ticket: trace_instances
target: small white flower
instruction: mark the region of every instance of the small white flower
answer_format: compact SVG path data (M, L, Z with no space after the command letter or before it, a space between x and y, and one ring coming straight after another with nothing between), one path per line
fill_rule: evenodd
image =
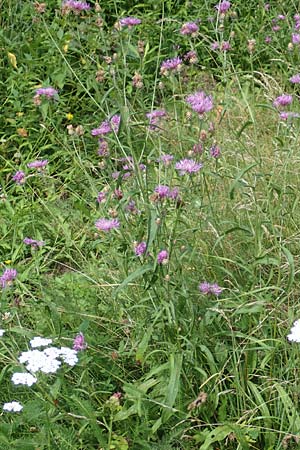
M5 331L6 330L0 329L0 337L2 337L4 335Z
M13 402L5 403L3 406L3 410L9 412L20 412L23 408L23 407L20 403L16 401L11 401Z
M296 342L300 343L300 320L296 320L298 321L295 321L290 333L287 337L288 340L292 342Z
M31 341L30 339L30 344L32 348L41 347L47 346L48 345L52 343L52 339L50 339L39 337L34 337Z
M15 385L22 384L24 385L31 386L35 383L37 382L37 378L32 375L28 373L14 373L11 379L11 380Z
M74 366L78 362L77 351L74 350L67 347L61 347L60 351L61 357L65 363L71 366Z

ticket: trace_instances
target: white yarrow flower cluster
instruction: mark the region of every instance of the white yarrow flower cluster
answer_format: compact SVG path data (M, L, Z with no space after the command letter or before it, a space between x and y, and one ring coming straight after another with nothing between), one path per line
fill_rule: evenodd
M52 343L52 339L50 339L39 337L34 337L34 338L30 340L30 344L32 348L43 347L50 345Z
M0 337L2 337L4 335L5 331L6 330L0 329Z
M20 412L23 408L23 407L20 403L16 401L11 401L13 402L4 403L3 408L4 411L11 412Z
M290 333L287 337L288 340L292 342L296 342L300 343L300 320L296 320L298 321L295 321Z
M29 373L14 373L11 378L12 382L16 385L20 384L29 386L29 387L36 383L37 379L36 377Z

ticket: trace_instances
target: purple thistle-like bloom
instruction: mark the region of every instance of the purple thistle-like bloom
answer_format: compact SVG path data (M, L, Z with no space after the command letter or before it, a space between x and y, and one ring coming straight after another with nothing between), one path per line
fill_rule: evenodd
M161 65L160 72L162 75L166 75L170 72L169 71L177 72L181 69L182 63L182 59L179 57L174 57L174 58L163 61Z
M127 17L119 20L119 24L123 27L123 26L132 27L141 24L141 20L137 18L133 17Z
M300 114L299 113L291 112L281 112L279 116L281 120L288 120L290 118L299 118L300 116Z
M295 74L297 75L292 76L289 81L292 83L296 84L300 83L300 74Z
M24 237L23 243L27 245L29 245L35 248L40 247L46 244L45 243L44 241L41 241L33 239L26 237L25 239Z
M111 231L113 229L119 228L120 224L118 220L119 219L111 219L99 218L95 223L96 228L100 231L107 232Z
M197 33L199 29L198 25L194 22L188 22L184 24L183 24L180 31L180 34L184 35L188 35Z
M170 154L163 154L165 155L161 155L161 157L157 159L157 162L161 162L165 165L168 166L170 163L174 158L174 156Z
M224 14L228 11L231 6L231 5L230 1L224 0L223 0L218 3L220 4L215 5L215 7L220 14Z
M186 102L190 104L192 109L196 112L201 116L205 113L210 111L213 107L213 103L212 98L211 96L207 95L202 91L200 91L190 95L187 97Z
M17 171L12 178L17 184L21 185L25 183L25 173L22 171Z
M273 105L273 106L277 108L284 107L285 107L291 104L293 100L293 99L292 95L286 94L282 94L284 95L279 96L274 100Z
M67 0L63 3L63 7L75 11L79 11L88 10L90 9L90 5L87 3L83 1L71 0Z
M48 87L44 88L40 88L36 89L36 95L44 95L48 98L51 98L58 94L58 91L52 87Z
M98 203L102 203L105 202L106 198L106 192L104 191L102 191L98 193L97 200Z
M292 42L295 46L296 45L300 43L300 34L294 33L292 35Z
M219 49L219 43L216 41L214 41L211 45L211 47L210 45L211 50L215 51Z
M163 185L158 185L155 189L154 191L157 193L160 199L168 198L170 193L170 189L169 186Z
M159 110L154 110L151 112L146 114L146 117L149 119L150 123L150 130L154 130L158 127L159 121L159 120L167 115L166 111L163 109Z
M266 45L267 44L271 43L272 39L270 36L266 36L265 41Z
M103 157L108 156L109 156L109 149L107 141L106 141L102 138L99 139L98 155Z
M198 163L192 159L184 159L175 164L175 169L178 170L180 175L185 175L186 173L190 174L198 172L203 166L203 164L202 163Z
M112 116L110 120L111 121L107 120L103 121L99 127L91 131L92 136L99 136L107 134L114 131L116 133L118 132L121 118L120 115L115 114L117 115Z
M210 153L213 158L217 158L221 156L220 155L221 152L219 147L215 145L213 145L210 149Z
M169 254L167 250L162 250L158 253L157 258L157 263L160 264L167 264L169 258Z
M195 64L199 61L198 60L197 52L193 50L192 50L188 52L184 55L184 60L190 64Z
M36 160L32 162L27 164L27 166L28 168L41 169L45 167L48 163L48 160Z
M3 289L5 288L12 283L12 281L16 278L17 274L17 271L14 269L6 269L0 278L0 285Z
M217 283L213 283L213 284L206 282L204 282L200 284L199 287L200 292L207 295L208 294L212 294L216 296L217 296L221 294L223 290Z
M221 51L229 51L231 48L231 46L229 42L227 41L222 41L220 48Z
M146 248L147 248L146 242L143 241L135 245L134 249L136 257L137 256L141 256L146 252Z
M87 344L85 342L85 338L83 334L81 332L75 336L73 343L73 350L77 351L81 351L86 349L87 348Z

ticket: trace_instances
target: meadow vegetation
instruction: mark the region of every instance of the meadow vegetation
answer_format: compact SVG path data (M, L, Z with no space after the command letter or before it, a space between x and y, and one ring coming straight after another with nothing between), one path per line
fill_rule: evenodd
M2 109L0 120L0 367L1 397L0 448L27 450L252 450L296 449L300 447L299 374L300 326L299 317L299 270L300 212L299 157L300 13L297 2L248 0L217 1L147 0L140 4L127 0L41 2L6 0L2 7L0 38L2 52L0 86Z

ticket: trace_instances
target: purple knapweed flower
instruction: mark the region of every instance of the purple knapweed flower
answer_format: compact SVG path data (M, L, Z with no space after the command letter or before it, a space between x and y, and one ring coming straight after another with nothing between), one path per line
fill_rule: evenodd
M292 95L286 94L284 94L279 96L274 100L273 105L273 106L277 108L284 107L285 107L291 104L293 100L293 99Z
M227 41L222 41L220 46L220 50L223 51L227 51L231 50L231 46L229 42Z
M216 283L212 283L204 282L200 284L199 287L200 292L207 295L208 294L212 294L216 296L218 296L222 293L223 289Z
M109 156L109 147L107 141L106 141L102 138L99 139L98 155L104 157Z
M77 351L81 351L86 349L87 348L87 344L86 344L84 335L81 332L75 336L73 343L73 350Z
M169 254L167 250L162 250L158 253L157 258L157 263L160 264L167 264L169 259Z
M293 33L292 36L292 42L295 46L296 45L300 43L300 34L297 33Z
M267 2L264 6L265 11L269 11L270 9L270 4L268 3Z
M160 119L161 119L167 115L166 111L163 109L159 110L154 110L151 112L146 114L146 117L149 119L150 123L150 127L149 125L150 130L156 130L159 125Z
M267 44L271 43L272 39L270 36L266 36L265 39L265 43Z
M195 93L188 96L186 100L187 103L190 104L191 108L201 116L205 115L203 114L207 112L208 112L213 108L213 104L212 97L208 95L207 95L202 91L200 91Z
M67 0L63 2L63 8L66 8L72 10L76 12L87 10L91 9L90 8L90 5L87 3L83 1L75 0Z
M190 64L196 64L198 61L198 56L196 51L192 50L188 52L184 55L184 60Z
M279 25L275 25L273 26L272 27L272 31L277 32L281 30L281 27Z
M22 171L17 171L12 178L17 184L21 185L25 183L25 173Z
M286 16L285 15L279 14L277 17L278 20L285 20L286 18Z
M105 202L106 198L106 192L104 191L102 191L98 193L97 200L98 203L102 203Z
M185 35L192 35L197 33L199 29L198 25L194 22L188 22L184 24L183 24L180 30L180 34Z
M210 46L211 50L214 51L218 50L219 48L219 43L216 41L214 41Z
M143 242L137 243L134 247L134 251L136 256L141 256L146 252L146 248L147 248L146 242L142 241Z
M43 241L41 241L26 237L25 239L24 237L23 243L27 245L29 245L35 248L40 247L45 245L45 242Z
M164 165L169 166L171 162L174 158L174 156L170 154L163 154L165 155L161 155L160 158L157 159L157 162L162 162Z
M217 145L213 145L210 149L210 153L213 158L218 158L220 157L220 153L221 153L220 149Z
M92 130L91 132L92 136L99 136L107 134L111 132L115 132L116 133L118 132L121 118L120 115L115 114L117 115L112 116L110 120L106 120L102 122L98 128Z
M35 161L28 163L27 166L28 168L41 169L42 169L47 166L48 162L48 160L35 160Z
M58 92L58 91L52 87L47 87L45 88L40 88L36 89L35 93L39 96L43 95L47 97L48 98L52 98L59 93Z
M219 14L226 14L226 13L229 9L231 6L231 5L230 1L224 0L223 0L218 3L220 4L215 5L215 7L217 10Z
M296 74L289 79L289 80L291 83L296 84L300 83L300 74Z
M291 118L299 118L300 116L300 114L299 113L291 112L281 112L279 116L281 120L287 120Z
M95 223L96 228L100 231L107 232L111 231L113 229L119 228L120 224L118 219L111 219L99 218Z
M5 269L5 270L1 277L0 278L0 285L3 289L10 285L17 275L17 271L14 269Z
M159 185L155 188L154 192L158 194L159 199L169 198L170 190L169 186L163 185Z
M137 18L133 17L127 17L119 20L119 23L123 28L124 26L131 27L141 24L141 20Z
M168 75L169 72L176 72L180 71L182 64L182 59L179 57L173 57L175 58L165 60L161 65L160 72L163 75Z
M175 164L175 169L178 170L180 175L190 174L198 172L203 166L203 164L202 163L198 163L192 159L184 159Z

